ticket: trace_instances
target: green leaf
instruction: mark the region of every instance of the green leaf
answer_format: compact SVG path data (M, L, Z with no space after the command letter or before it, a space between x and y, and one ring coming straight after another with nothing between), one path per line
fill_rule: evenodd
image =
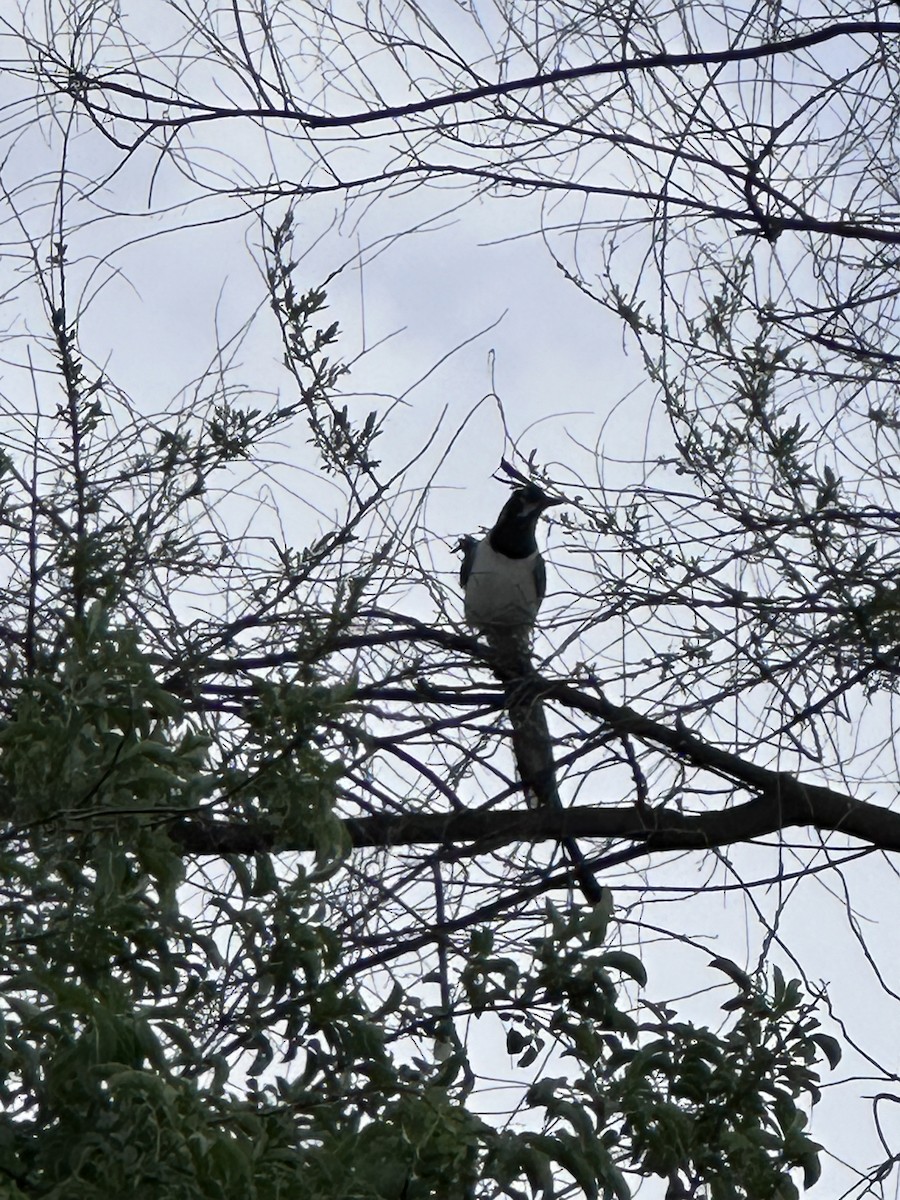
M521 1166L529 1182L533 1195L543 1197L547 1200L552 1200L556 1195L556 1188L551 1161L547 1154L533 1147L526 1147L522 1153Z
M710 961L710 966L725 973L730 978L744 991L749 992L753 990L754 985L750 976L735 963L726 957L717 956Z
M530 1044L531 1039L523 1034L517 1029L512 1028L507 1031L506 1040L506 1046L507 1052L510 1056L514 1056L518 1054Z
M803 1182L806 1189L811 1188L819 1179L821 1175L821 1164L820 1155L814 1151L805 1155L801 1161L801 1165L803 1172Z
M616 1200L631 1200L632 1191L625 1177L615 1164L610 1160L603 1166L603 1180L608 1185L605 1191L605 1195L609 1196L609 1187Z
M647 980L647 973L643 963L638 957L626 951L620 950L613 950L605 953L596 960L602 968L610 968L618 970L632 979L642 987L646 986Z
M838 1041L832 1036L822 1033L816 1033L811 1035L810 1040L820 1047L826 1057L832 1070L836 1068L840 1062L842 1057L842 1049Z

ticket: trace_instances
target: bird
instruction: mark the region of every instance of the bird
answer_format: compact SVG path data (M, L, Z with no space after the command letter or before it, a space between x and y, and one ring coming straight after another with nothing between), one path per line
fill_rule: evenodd
M534 624L546 591L546 568L536 540L537 521L544 511L565 501L550 497L532 481L514 490L485 538L464 537L459 543L464 555L459 578L464 591L464 609L467 622L484 634L491 652L490 667L503 685L507 712L510 720L514 755L526 797L531 806L558 806L551 741L542 702L534 690L535 673L532 662L531 646Z
M532 627L546 592L546 568L536 542L536 522L546 509L566 501L549 497L533 482L515 490L505 504L489 534L480 541L470 536L461 540L464 556L459 579L465 594L465 616L470 625L482 629L498 627L528 629Z
M546 568L536 540L537 521L547 509L565 503L565 499L550 497L531 481L513 491L487 535L479 540L469 535L459 540L463 558L460 573L466 622L483 633L491 651L490 666L504 688L505 705L512 732L513 753L526 797L532 807L562 808L557 789L552 743L531 652L534 625L546 592ZM560 840L587 901L596 905L605 895L573 837Z

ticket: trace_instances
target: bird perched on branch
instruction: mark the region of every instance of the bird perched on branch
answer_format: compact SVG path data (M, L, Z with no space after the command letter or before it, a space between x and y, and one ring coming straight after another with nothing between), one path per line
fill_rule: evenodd
M467 621L483 633L492 651L491 666L504 687L517 767L528 798L535 805L558 803L551 743L541 699L534 691L535 675L530 654L533 626L546 590L546 569L536 541L537 520L546 509L565 502L548 496L535 484L530 483L516 489L503 507L492 529L481 541L467 537L460 543L464 556L459 579L465 591L465 613Z
M532 664L531 643L534 623L546 591L546 569L536 541L537 521L545 510L566 501L549 497L533 482L515 489L488 534L481 540L466 536L459 543L464 556L459 578L465 594L465 619L483 634L491 649L491 667L503 686L517 769L529 802L536 807L561 808L556 783L553 748L540 691L540 681ZM560 841L588 902L600 903L605 895L574 839L566 836Z

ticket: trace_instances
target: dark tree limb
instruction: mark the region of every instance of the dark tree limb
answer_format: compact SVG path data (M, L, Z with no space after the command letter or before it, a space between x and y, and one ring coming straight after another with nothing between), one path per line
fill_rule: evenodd
M707 742L681 725L672 727L642 716L628 707L615 705L600 695L590 696L568 685L535 679L543 697L596 716L615 732L667 750L696 767L710 771L753 795L749 801L716 810L691 813L664 806L642 805L593 806L525 811L478 809L446 813L382 814L344 821L353 848L450 844L483 841L492 845L513 841L535 842L568 838L622 840L643 848L646 853L698 850L750 841L796 827L838 832L883 850L900 851L900 813L822 785L803 782L790 773L771 770ZM189 854L253 853L277 848L274 836L262 829L251 829L245 824L198 818L181 820L171 828L172 838ZM277 849L299 851L313 848L296 842Z
M295 121L306 129L350 128L422 114L460 105L551 87L573 80L703 65L708 66L789 55L843 37L892 37L900 33L900 23L888 21L847 21L833 23L792 37L741 47L725 47L719 50L641 55L572 67L460 90L400 105L390 105L354 113L339 114L310 112L294 106L224 106L121 83L104 75L92 76L71 70L68 64L59 63L64 71L56 81L60 91L68 92L87 106L99 110L95 97L103 93L125 96L162 111L141 116L109 111L115 117L155 128L178 127L203 121L241 118Z

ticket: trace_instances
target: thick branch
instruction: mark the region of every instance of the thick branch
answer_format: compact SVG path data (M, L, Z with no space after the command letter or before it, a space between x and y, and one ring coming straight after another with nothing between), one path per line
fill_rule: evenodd
M702 849L749 841L797 826L838 832L885 850L900 851L900 814L824 786L805 783L790 774L765 768L703 740L682 726L672 728L598 696L587 695L570 686L541 680L537 685L544 697L597 717L614 732L669 750L673 755L720 776L754 794L753 800L704 813L684 813L671 808L633 805L526 811L471 810L440 814L383 815L348 819L344 824L353 847L446 845L458 843L561 840L568 837L625 840L643 847L647 853ZM188 853L252 853L276 848L274 840L265 832L220 822L184 820L171 829L174 840ZM313 847L295 842L278 849L300 851Z
M749 802L716 811L689 815L667 808L649 809L642 813L634 805L522 811L471 810L446 814L385 815L349 819L344 823L354 848L455 844L464 842L557 841L567 838L628 840L642 845L648 853L709 848L744 842L799 826L844 833L881 849L900 851L900 814L823 787L802 784L789 776L773 773L773 787ZM273 838L262 832L254 832L244 825L185 820L172 829L173 839L188 853L210 854L262 852L276 848ZM282 850L301 851L313 849L313 845L296 843L277 846Z

